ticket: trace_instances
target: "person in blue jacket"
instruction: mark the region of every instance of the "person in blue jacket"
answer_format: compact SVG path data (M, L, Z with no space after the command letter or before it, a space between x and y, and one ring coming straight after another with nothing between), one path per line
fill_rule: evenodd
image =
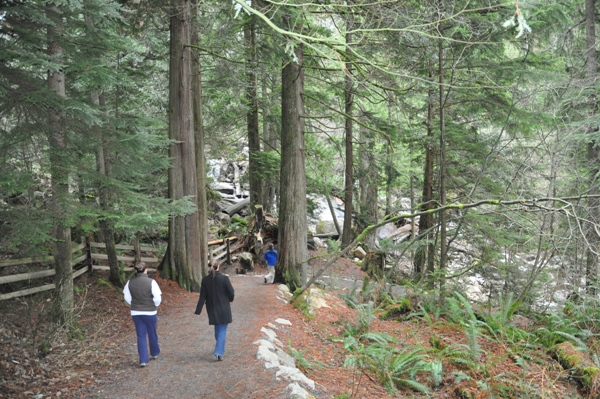
M278 253L274 248L274 244L270 243L268 249L264 254L264 258L267 264L268 274L264 278L264 283L272 283L275 275L275 265L277 261Z
M209 321L209 325L214 325L214 331L216 343L214 351L214 355L217 361L222 361L225 350L226 336L228 324L232 323L232 313L230 304L234 299L234 290L228 276L219 272L219 264L213 260L209 268L209 274L202 279L200 293L200 297L196 309L195 314L200 315L205 303Z

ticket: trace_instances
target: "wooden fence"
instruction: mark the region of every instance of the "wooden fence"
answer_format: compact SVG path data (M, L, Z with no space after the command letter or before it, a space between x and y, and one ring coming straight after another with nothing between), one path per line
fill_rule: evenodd
M216 260L219 264L219 265L225 262L228 264L232 264L231 257L231 253L238 249L237 247L233 248L231 246L231 242L236 241L238 237L232 236L234 237L230 237L218 240L208 242L209 250L209 262L212 260ZM210 250L210 246L223 244L215 248L211 249Z
M106 247L105 243L88 242L80 244L73 243L71 251L72 255L71 266L74 270L73 279L89 271L96 270L110 270L108 265L93 264L98 261L108 261L108 255L102 252ZM154 247L140 246L138 241L135 245L116 245L117 250L133 251L135 256L125 255L118 255L116 260L126 262L133 262L137 259L150 264L157 264L161 261L156 255L159 249ZM220 264L224 262L231 264L231 253L238 248L231 248L230 243L237 240L237 236L209 242L209 256L211 260L217 260ZM55 275L55 269L44 270L0 276L0 285L46 278ZM54 262L54 256L46 256L34 258L0 260L0 269L11 266L21 266L31 264L50 264ZM0 293L0 300L10 299L54 289L56 284L52 283L5 293ZM124 271L128 272L134 269L131 267L125 267ZM81 251L81 254L73 258L73 255ZM149 267L150 272L157 269ZM220 245L221 245L211 249L210 246ZM82 266L76 269L78 265Z
M90 242L79 244L73 243L71 251L72 256L71 263L71 267L75 269L73 273L73 280L88 271L97 270L108 270L109 266L93 264L96 260L107 260L109 256L99 251L106 248L105 244L101 243ZM158 248L148 247L144 247L137 245L122 245L116 245L116 250L133 250L136 256L117 256L118 261L133 261L137 258L146 263L157 263L160 261L154 254L158 252ZM28 281L50 277L56 274L55 269L44 270L0 276L0 285ZM39 263L48 264L54 262L54 256L46 256L33 258L0 260L0 269L11 266L19 266ZM4 300L37 293L54 289L56 284L52 283L0 294L0 300ZM141 256L142 252L150 253L152 256ZM124 271L132 271L133 267L125 267ZM73 255L81 251L81 254L73 258ZM83 266L75 270L79 264ZM150 267L149 270L156 270Z
M43 278L55 275L55 269L49 269L45 270L14 274L0 277L0 285L5 284L23 281L30 281L36 279ZM45 257L18 259L12 259L0 260L0 268L11 266L24 265L36 263L50 263L54 262L54 256L47 256ZM8 293L0 294L0 300L4 300L50 290L55 288L55 284L52 283ZM85 261L88 257L87 251L83 251L83 254L71 260L71 268ZM84 250L86 247L86 243L80 244L73 244L71 254ZM73 272L73 278L77 277L89 270L87 266Z

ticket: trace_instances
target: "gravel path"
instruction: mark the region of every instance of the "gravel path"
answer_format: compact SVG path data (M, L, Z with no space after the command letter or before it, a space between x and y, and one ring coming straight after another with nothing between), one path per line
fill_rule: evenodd
M159 321L158 328L161 351L159 359L151 361L147 368L138 368L136 341L134 329L124 343L122 362L113 365L111 381L94 387L89 398L221 398L241 399L284 398L288 397L285 392L288 382L276 380L274 371L265 369L264 362L256 359L257 347L254 343L262 336L260 329L279 317L284 317L290 307L277 298L277 286L265 285L260 275L229 275L236 294L232 305L233 323L229 325L224 360L220 362L215 361L213 356L214 342L214 326L209 326L205 309L200 316L193 315L199 294L178 291L171 294L163 288L163 303L159 309Z

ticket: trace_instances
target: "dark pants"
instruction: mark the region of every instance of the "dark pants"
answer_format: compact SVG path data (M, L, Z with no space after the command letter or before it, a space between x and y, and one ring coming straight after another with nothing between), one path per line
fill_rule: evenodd
M158 318L157 315L136 315L132 317L136 328L137 342L140 363L148 363L149 359L148 350L148 342L149 340L150 354L152 356L158 356L160 352L158 341L157 328L157 322Z

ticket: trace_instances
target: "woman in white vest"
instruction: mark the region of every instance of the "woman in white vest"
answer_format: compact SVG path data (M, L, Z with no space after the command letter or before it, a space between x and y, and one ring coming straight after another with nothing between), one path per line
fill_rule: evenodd
M161 302L162 293L156 281L147 275L147 265L143 262L139 262L133 266L137 272L135 277L129 280L126 284L123 291L125 301L131 305L131 314L136 330L140 367L146 367L150 359L156 359L160 353L157 330L157 309ZM150 349L150 357L148 351L148 341Z

